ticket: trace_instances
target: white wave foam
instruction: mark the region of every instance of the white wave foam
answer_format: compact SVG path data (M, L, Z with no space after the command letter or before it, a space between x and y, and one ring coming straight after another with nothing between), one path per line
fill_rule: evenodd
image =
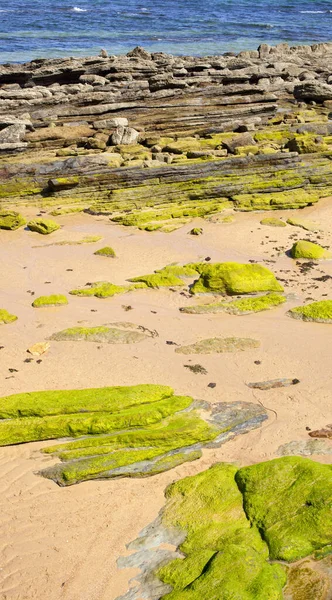
M71 9L73 11L71 12L84 13L82 12L87 12L87 9L83 9L79 7L75 6Z
M301 11L300 12L300 13L305 14L323 14L327 11L319 10L303 10ZM329 11L328 11L326 12L331 12Z

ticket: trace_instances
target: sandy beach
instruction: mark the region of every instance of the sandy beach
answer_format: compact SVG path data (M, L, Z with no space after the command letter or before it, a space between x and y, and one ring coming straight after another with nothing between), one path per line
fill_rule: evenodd
M298 321L288 318L286 311L308 299L321 300L329 293L329 283L313 280L323 274L332 275L332 260L319 261L304 275L297 263L285 254L295 240L304 237L331 247L331 200L327 199L296 214L319 223L321 230L317 235L294 227L274 228L260 225L261 213L236 213L233 223L212 223L200 219L170 234L149 233L119 226L102 217L93 217L82 214L57 218L63 228L48 237L21 229L15 232L0 231L2 264L1 304L18 316L17 322L1 328L1 395L38 390L84 388L145 383L169 384L176 392L212 402L246 401L264 404L270 417L262 427L228 442L219 448L204 450L202 458L151 478L92 481L64 488L37 475L37 471L55 461L38 451L48 443L40 442L0 448L0 523L1 537L0 558L1 580L0 595L3 600L113 600L127 591L135 570L117 568L116 560L126 553L126 545L137 536L140 530L155 518L163 505L165 486L181 477L198 473L218 461L250 464L276 457L279 446L288 442L308 439L306 428L317 429L324 427L332 419L330 397L331 383L330 354L332 332L328 325ZM193 299L181 289L138 290L107 299L69 296L68 307L32 309L33 295L63 294L90 281L106 280L123 285L128 278L151 272L168 264L200 261L207 257L214 262L254 260L269 267L284 284L288 303L269 311L248 315L211 314L193 315L181 313L179 307L193 305ZM119 345L52 341L50 349L38 359L26 362L28 346L45 340L54 332L81 324L90 326L128 321L157 331L159 335L137 344ZM167 340L182 345L213 336L248 336L260 341L260 348L240 352L187 357L176 353ZM280 378L298 378L300 383L292 387L263 391L247 388L248 382ZM57 242L80 239L85 235L101 235L103 240L92 244L56 246ZM107 244L116 250L116 260L95 256L93 252ZM184 367L189 359L204 365L207 375L195 374ZM203 226L203 235L196 237L187 234L193 226ZM279 211L280 218L294 217L296 211ZM330 464L331 455L311 457ZM28 217L36 216L36 210L30 208L24 213ZM206 303L206 297L200 297L195 303ZM213 389L208 387L209 382L217 383Z

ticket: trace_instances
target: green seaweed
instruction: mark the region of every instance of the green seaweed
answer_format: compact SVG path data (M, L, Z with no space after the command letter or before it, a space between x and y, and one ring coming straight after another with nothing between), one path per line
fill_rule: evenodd
M265 218L260 221L261 224L264 225L276 227L286 227L286 223L280 219L271 217L269 218Z
M142 283L140 286L139 284L131 286L120 286L113 284L109 282L96 282L87 284L85 288L75 289L70 291L69 294L79 296L89 297L90 296L94 296L98 298L105 298L112 297L115 295L125 293L132 290L147 287Z
M35 308L47 307L56 306L67 305L68 303L66 296L62 295L52 295L48 296L42 296L37 298L33 301L32 306Z

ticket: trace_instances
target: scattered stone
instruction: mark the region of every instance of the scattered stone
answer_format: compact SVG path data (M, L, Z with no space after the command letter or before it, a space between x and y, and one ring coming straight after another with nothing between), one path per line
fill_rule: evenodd
M317 232L320 228L318 224L311 221L305 219L293 218L287 218L287 223L293 226L295 226L303 229L309 231Z
M313 302L304 306L295 307L287 312L287 315L295 319L300 319L304 321L309 321L321 323L332 323L332 300L321 300L323 301Z
M315 440L304 441L302 440L289 442L280 446L277 451L277 456L301 456L324 455L332 455L332 444L329 442L325 442L317 439Z
M26 224L24 217L19 213L15 211L11 211L2 209L0 211L0 229L15 230Z
M260 221L261 224L264 225L275 227L286 227L286 223L280 219L271 217L269 218L265 218Z
M62 295L52 295L48 296L42 296L37 298L33 301L32 306L35 308L49 307L53 307L67 305L68 303L66 296Z
M248 350L260 347L260 342L250 338L245 338L229 337L227 338L214 338L202 340L193 344L176 348L175 352L183 354L209 354L214 353L235 352Z
M217 384L212 382L210 383L209 383L207 387L214 389L215 388Z
M9 313L8 311L4 309L0 309L0 325L12 323L18 319L18 317L14 315Z
M41 219L37 220L32 220L28 222L27 226L30 230L41 234L46 235L50 234L60 228L60 225L55 222L51 220Z
M294 244L290 252L292 257L296 259L302 258L307 259L315 259L313 260L332 258L332 253L328 251L319 245L309 241L304 240L300 240Z
M116 257L115 251L110 247L105 247L103 248L98 250L93 254L97 255L114 258Z
M35 344L27 349L27 353L28 352L34 356L39 356L45 353L50 347L50 343L46 342L41 342Z
M196 235L194 236L202 235L203 233L203 229L199 227L197 227L192 229L191 229L189 233L191 234L189 235Z
M287 379L279 378L281 379L270 380L259 382L247 383L248 387L256 389L264 390L268 390L276 388L286 387L300 383L301 382L297 379Z
M309 436L316 438L325 438L332 439L332 424L328 425L327 425L325 429L323 429L312 431L309 434Z

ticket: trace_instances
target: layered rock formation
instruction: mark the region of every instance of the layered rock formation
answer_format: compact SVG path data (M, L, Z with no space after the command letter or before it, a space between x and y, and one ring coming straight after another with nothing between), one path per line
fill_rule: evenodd
M85 210L93 214L105 214L120 223L150 230L162 228L167 231L195 216L207 216L227 208L243 210L303 207L332 192L331 162L332 123L329 119L332 94L329 64L332 53L332 43L292 48L282 44L273 48L263 45L256 51L205 58L176 57L162 53L151 54L140 48L122 56L36 60L23 65L0 65L0 151L2 158L0 177L0 203L6 206L24 199L48 207L55 214Z

